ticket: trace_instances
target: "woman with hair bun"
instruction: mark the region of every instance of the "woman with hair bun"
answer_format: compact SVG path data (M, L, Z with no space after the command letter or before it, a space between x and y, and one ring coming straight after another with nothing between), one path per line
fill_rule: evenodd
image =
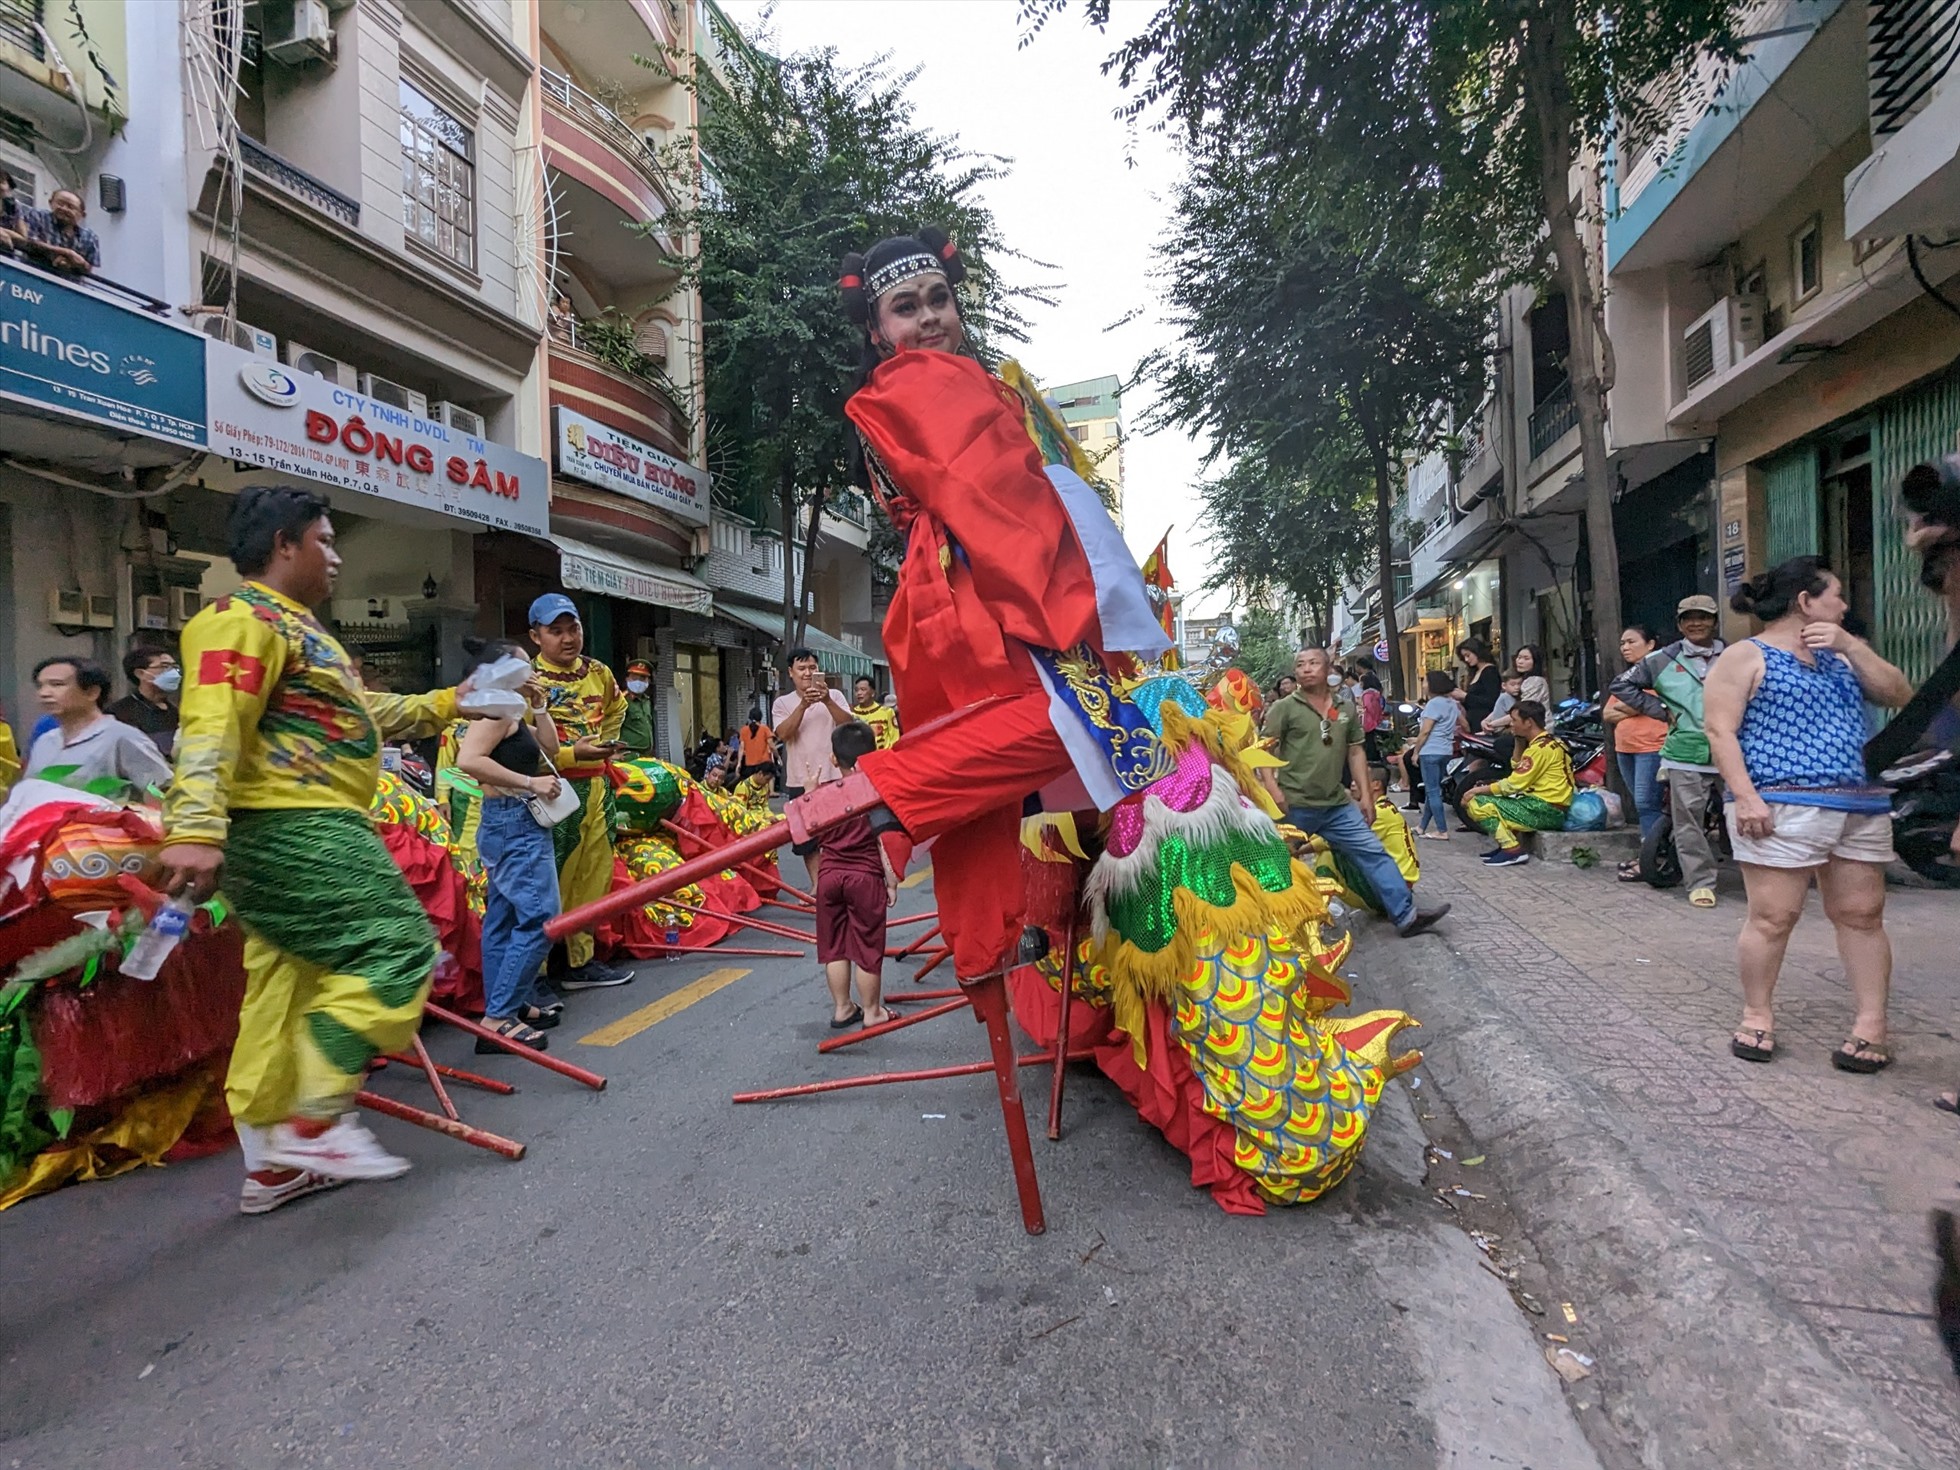
M1864 772L1865 701L1896 709L1913 693L1906 676L1842 626L1847 606L1839 580L1818 557L1796 557L1756 577L1734 595L1731 606L1763 624L1757 636L1730 646L1707 676L1705 730L1729 795L1728 825L1747 891L1749 912L1737 948L1744 1011L1730 1051L1743 1061L1768 1062L1774 1056L1772 996L1785 951L1814 877L1858 1008L1849 1038L1831 1055L1834 1067L1869 1074L1890 1064L1886 1017L1892 952L1883 926L1884 866L1893 858L1889 793L1869 782Z

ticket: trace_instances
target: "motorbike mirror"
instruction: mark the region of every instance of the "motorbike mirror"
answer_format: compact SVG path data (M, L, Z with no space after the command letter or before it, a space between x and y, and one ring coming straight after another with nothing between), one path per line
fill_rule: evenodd
M1412 703L1405 702L1396 706L1397 712L1404 715L1412 715L1420 712L1420 707Z

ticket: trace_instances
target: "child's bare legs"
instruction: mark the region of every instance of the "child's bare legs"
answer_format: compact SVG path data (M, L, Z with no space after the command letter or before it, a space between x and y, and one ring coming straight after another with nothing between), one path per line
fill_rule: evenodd
M853 967L849 959L827 961L824 967L826 981L833 1003L833 1021L842 1024L852 1019L852 1003L850 995L851 974ZM872 995L876 994L877 980L873 976ZM861 977L859 984L860 995L865 992ZM859 971L860 978L864 972Z
M880 1024L897 1018L897 1013L891 1011L883 1004L881 973L868 971L861 966L853 965L858 999L864 1015L864 1023L868 1026Z

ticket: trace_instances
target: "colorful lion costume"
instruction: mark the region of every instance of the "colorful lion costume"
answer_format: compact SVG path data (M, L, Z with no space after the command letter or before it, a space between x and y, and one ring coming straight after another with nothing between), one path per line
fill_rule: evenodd
M1153 718L1174 761L1172 772L1111 812L1104 850L1088 871L1083 897L1088 934L1077 945L1074 997L1090 1004L1071 1016L1071 1046L1086 1046L1143 1116L1192 1159L1192 1178L1230 1212L1262 1213L1266 1204L1312 1201L1338 1183L1354 1165L1386 1080L1418 1062L1419 1052L1390 1057L1389 1042L1413 1019L1393 1010L1334 1020L1328 1012L1351 1001L1350 989L1334 975L1350 941L1327 942L1320 927L1329 915L1320 880L1292 858L1254 773L1261 751L1234 746L1233 715L1207 706L1184 680L1160 676L1131 695ZM1047 984L1016 982L1016 1013L1039 1042L1052 1045L1057 1024L1059 963L1046 965Z

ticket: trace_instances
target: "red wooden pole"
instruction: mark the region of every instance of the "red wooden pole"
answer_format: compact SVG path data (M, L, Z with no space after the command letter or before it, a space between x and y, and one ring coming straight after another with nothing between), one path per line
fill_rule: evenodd
M927 964L917 972L914 978L914 983L921 983L930 972L951 955L951 949L948 945L937 950Z
M432 1064L437 1072L444 1077L500 1095L514 1094L517 1090L514 1085L471 1072L440 1064ZM414 1066L419 1064L414 1057L395 1052L382 1059L401 1065Z
M1072 915L1066 927L1061 978L1058 1028L1051 1088L1047 1135L1050 1141L1058 1141L1061 1135L1061 1118L1068 1047L1071 1039L1069 1032L1075 947L1076 920Z
M775 937L793 939L814 945L816 935L792 927L754 918L750 916L732 914L716 909L691 905L672 898L661 900L667 905L685 912L715 918L732 924L746 926Z
M478 1024L433 1002L425 1003L425 1013L459 1028L481 1039L487 1039L514 1055L582 1083L596 1091L603 1091L607 1085L605 1077L497 1035L495 1031Z
M906 926L912 924L938 920L938 910L934 910L904 917L888 919L887 925L888 929Z
M748 873L753 878L759 878L807 904L814 904L814 897L789 884L777 874L771 874L759 869L755 863L746 860L736 863L727 863L723 865L736 867ZM716 848L704 838L663 818L660 825L673 836L684 838L709 853L728 850Z
M964 990L957 987L919 991L908 991L896 997L886 996L888 1002L895 1000L902 1003L907 1003L920 1001L945 999L965 994Z
M1036 1236L1046 1231L1025 1111L1018 1088L1018 1060L1009 1028L1004 975L997 972L966 983L976 1017L987 1031L1011 1161L1025 1229ZM1066 1038L1058 1041L1057 1051L1066 1051Z
M411 1038L416 1063L428 1080L442 1113L452 1121L460 1120L460 1115L435 1069L423 1043L418 1035Z
M513 1160L521 1160L525 1155L527 1147L523 1144L411 1106L364 1089L355 1096L358 1105L378 1113L420 1126Z
M733 1095L732 1101L737 1104L765 1102L869 1086L976 1075L994 1070L994 1062L988 1061L903 1072L873 1074ZM1041 1065L1051 1060L1051 1052L1038 1052L1017 1058L1017 1066Z
M895 951L887 950L887 957L904 958L916 953L930 943L940 932L941 925L936 921L932 927L917 937L903 948Z
M649 958L685 957L711 957L728 956L804 958L808 951L780 949L730 947L718 943L710 946L695 948L677 946L670 950L665 945L653 946L654 952Z
M946 1014L968 1008L970 1001L962 997L882 1023L820 1042L817 1051L827 1054L875 1037L883 1035Z
M599 926L610 918L666 896L754 856L774 850L791 840L788 821L777 821L769 827L697 857L686 860L674 868L609 893L592 902L553 918L545 926L546 935L555 941Z

